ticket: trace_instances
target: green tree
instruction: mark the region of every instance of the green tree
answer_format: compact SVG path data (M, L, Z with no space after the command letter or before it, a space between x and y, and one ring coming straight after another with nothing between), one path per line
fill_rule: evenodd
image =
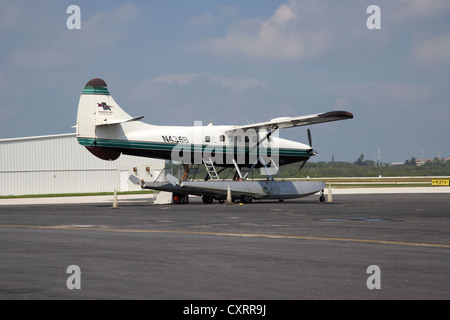
M354 164L359 165L364 165L364 154L361 154L358 159L354 162Z

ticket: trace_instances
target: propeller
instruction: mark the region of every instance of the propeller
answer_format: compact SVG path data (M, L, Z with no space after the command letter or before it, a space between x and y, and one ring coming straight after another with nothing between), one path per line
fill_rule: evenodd
M299 168L299 171L303 169L303 167L306 165L307 161L308 160L304 160Z
M313 155L317 155L319 153L316 150L315 151L312 145L312 138L311 131L308 127L307 132L309 145L312 149Z
M311 131L308 127L307 132L308 139L309 145L312 149L312 138ZM304 160L299 168L299 171L303 169L303 168L306 164L308 160L307 158L306 160ZM317 154L317 153L313 148L313 154Z
M309 144L312 148L312 140L311 131L308 127L307 132Z

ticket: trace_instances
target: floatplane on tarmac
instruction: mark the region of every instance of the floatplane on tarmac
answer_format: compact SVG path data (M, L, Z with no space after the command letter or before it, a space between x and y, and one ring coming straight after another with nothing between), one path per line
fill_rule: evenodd
M279 166L299 162L301 170L308 160L318 153L312 148L311 133L308 128L309 145L280 138L277 131L280 129L348 119L352 119L354 115L345 111L333 111L304 116L275 118L269 121L244 125L227 125L161 126L147 124L141 121L143 116L133 117L126 113L114 100L110 94L106 83L101 79L96 78L89 81L84 87L79 102L76 127L78 142L99 158L106 160L115 160L122 154L170 160L184 164L184 176L180 180L168 174L166 182L143 181L131 174L130 180L144 188L170 192L186 200L189 194L201 196L204 203L211 203L215 200L224 201L230 193L234 199L238 198L246 204L254 199L276 199L280 200L303 197L322 191L321 201L323 201L323 190L325 186L324 182L302 181L279 181L272 178L277 174ZM188 181L188 175L193 165L204 165L208 174L203 181ZM255 168L259 168L261 173L268 178L263 181L248 180L249 175ZM230 168L235 171L233 180L219 179L219 173Z

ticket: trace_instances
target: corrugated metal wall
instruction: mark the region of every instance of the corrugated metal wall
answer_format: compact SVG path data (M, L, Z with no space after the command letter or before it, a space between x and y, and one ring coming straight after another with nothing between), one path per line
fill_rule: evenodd
M120 191L139 190L139 188L120 180L119 171L128 171L150 181L154 171L159 172L164 166L164 161L155 159L122 155L115 161L105 161L97 158L78 143L75 134L58 135L0 140L0 195L50 194L96 192L111 192L115 189ZM133 172L133 167L139 168L138 172ZM150 171L145 171L145 167L149 167Z

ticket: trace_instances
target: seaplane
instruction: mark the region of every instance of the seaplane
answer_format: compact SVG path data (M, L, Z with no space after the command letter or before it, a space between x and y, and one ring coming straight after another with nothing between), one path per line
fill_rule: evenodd
M222 202L236 199L248 204L254 199L277 199L281 202L287 199L304 197L321 192L320 201L324 201L323 191L325 187L324 182L310 181L286 181L282 178L275 180L280 166L293 163L300 163L299 170L303 168L308 160L318 153L312 147L311 130L307 130L308 144L280 138L278 133L281 129L349 119L353 119L353 114L346 111L332 111L297 117L280 117L263 122L240 125L207 125L197 122L192 126L162 126L143 123L143 116L132 117L117 104L109 92L106 82L99 78L94 78L85 84L80 98L78 107L76 129L78 142L98 158L110 161L116 160L121 154L161 159L183 164L184 175L179 179L167 173L166 181L144 181L130 174L130 180L145 189L151 189L172 193L179 203L187 203L190 195L201 196L204 203L209 204L215 200ZM207 173L205 178L199 181L187 178L194 165L204 165ZM250 175L255 169L259 169L261 174L265 176L265 180L249 180ZM234 171L233 179L220 178L220 174L228 169Z

